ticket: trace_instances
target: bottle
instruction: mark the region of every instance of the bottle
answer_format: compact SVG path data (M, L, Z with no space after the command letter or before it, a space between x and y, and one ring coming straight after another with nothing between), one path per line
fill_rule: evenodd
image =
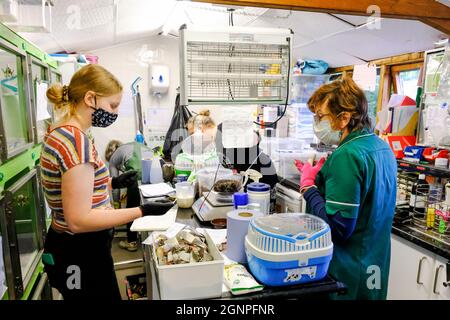
M233 194L233 202L235 209L239 209L241 207L246 207L248 204L248 194L244 192L237 192Z
M138 129L135 139L135 141L139 143L144 144L145 139L144 138L144 137L140 131Z
M419 219L425 218L426 208L425 206L426 202L426 198L429 192L430 187L428 183L426 182L425 178L426 178L425 174L420 174L418 180L414 184L412 188L410 200L409 204L409 208L410 216Z
M260 212L266 215L270 213L270 185L263 183L255 182L248 184L247 188L248 200L249 205L252 204L259 204L260 208Z
M445 202L448 207L450 207L450 181L445 184Z
M150 178L150 183L153 184L157 183L161 183L164 181L163 178L162 168L159 155L158 157L156 154L152 159L151 161Z
M140 181L144 183L143 174L142 152L142 148L144 143L143 135L138 131L137 132L134 143L133 144L133 154L130 160L129 161L129 165L135 169L138 173Z

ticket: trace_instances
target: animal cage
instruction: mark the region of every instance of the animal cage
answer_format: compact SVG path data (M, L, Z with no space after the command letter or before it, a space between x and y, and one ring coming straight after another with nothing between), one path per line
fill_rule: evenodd
M182 26L180 30L181 46L180 66L181 74L181 101L182 105L212 104L285 104L288 98L289 90L289 75L292 46L292 31L287 29L253 28L234 27L220 28L194 29Z

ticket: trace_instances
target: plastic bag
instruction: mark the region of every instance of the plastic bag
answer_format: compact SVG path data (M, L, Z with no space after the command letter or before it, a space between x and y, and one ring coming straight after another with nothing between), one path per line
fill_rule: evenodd
M167 160L171 160L175 162L176 157L181 151L181 142L188 136L188 132L186 128L187 121L192 115L186 106L180 106L180 94L177 94L174 111L170 126L166 134L163 149L164 158Z
M226 285L230 290L233 295L237 295L244 294L252 292L260 291L265 287L258 283L253 277L246 269L243 265L239 264L232 264L230 265L226 265L224 271L224 280Z
M328 63L322 60L298 60L297 63L298 66L301 70L302 74L314 74L318 75L319 74L323 74L327 71L328 67Z

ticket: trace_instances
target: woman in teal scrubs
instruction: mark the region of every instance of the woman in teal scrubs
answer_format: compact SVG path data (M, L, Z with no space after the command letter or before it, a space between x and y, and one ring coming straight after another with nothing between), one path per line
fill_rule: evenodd
M347 285L348 289L347 295L331 296L337 299L386 299L390 261L390 232L395 208L396 190L396 173L397 167L395 158L389 146L372 132L367 103L364 93L351 78L344 78L322 86L309 99L308 106L315 115L314 130L319 139L325 144L337 145L337 149L326 160L322 159L314 166L296 160L296 164L301 173L300 189L311 213L322 218L330 225L334 244L334 253L329 270L330 274Z

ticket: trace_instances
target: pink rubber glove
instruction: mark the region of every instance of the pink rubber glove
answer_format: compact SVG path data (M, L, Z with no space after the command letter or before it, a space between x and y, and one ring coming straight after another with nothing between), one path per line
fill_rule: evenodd
M317 164L313 166L308 162L304 163L303 162L299 160L295 160L295 164L298 170L301 172L300 189L307 187L313 186L315 183L315 179L318 173L322 167L326 159L324 157L319 160Z

